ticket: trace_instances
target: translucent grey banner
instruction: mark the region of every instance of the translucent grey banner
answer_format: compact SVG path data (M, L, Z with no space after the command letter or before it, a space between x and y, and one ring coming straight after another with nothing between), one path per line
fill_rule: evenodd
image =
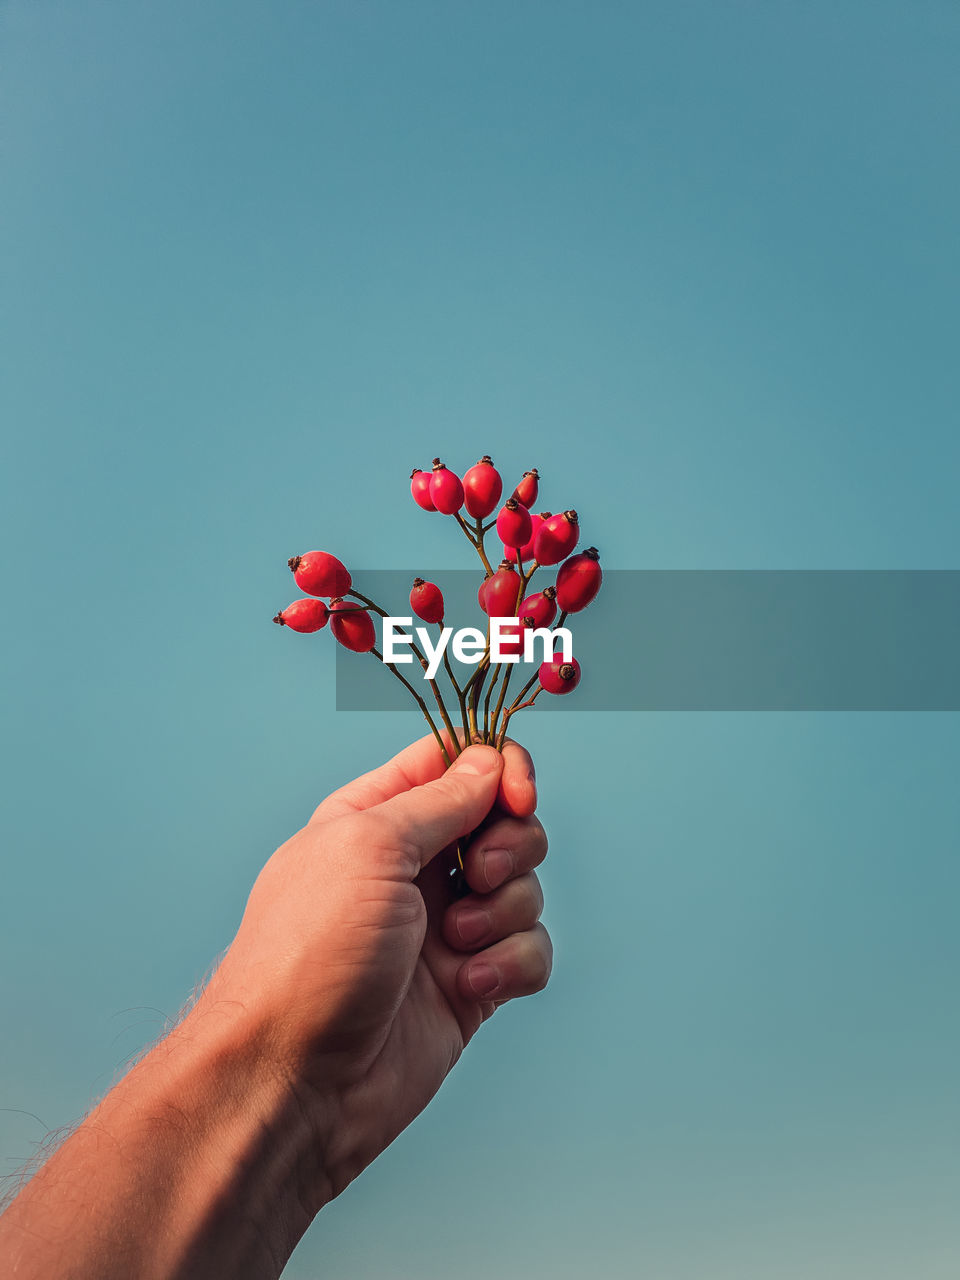
M960 571L721 571L605 571L601 594L587 610L567 620L583 675L579 687L563 697L540 694L537 709L627 711L960 710ZM406 689L370 655L357 655L337 647L337 710L405 710L415 705ZM467 570L424 572L418 575L438 583L444 594L448 627L485 626L477 601L478 574ZM409 592L414 572L367 571L355 574L356 586L394 616L410 616ZM429 700L432 696L417 662L399 669ZM518 664L511 685L519 689L535 668ZM530 583L531 593L554 579L546 570ZM474 669L453 663L459 679ZM435 644L440 627L426 628ZM442 669L437 680L444 689L447 677Z

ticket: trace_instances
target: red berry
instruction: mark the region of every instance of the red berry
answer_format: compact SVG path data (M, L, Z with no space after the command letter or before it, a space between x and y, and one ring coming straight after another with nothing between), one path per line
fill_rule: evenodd
M539 475L537 468L523 473L523 477L515 489L512 496L529 510L537 499Z
M483 607L488 616L496 616L507 617L516 615L519 594L521 587L521 579L515 568L508 561L503 561L494 575L486 581L486 587L483 593Z
M531 514L531 534L526 543L520 548L521 561L530 561L533 557L534 544L537 532L544 520L550 518L552 513L548 512ZM505 545L504 550L505 557L515 563L517 559L517 551L515 547Z
M491 580L492 575L486 575L480 585L478 592L478 602L482 610L486 611L485 598L487 585Z
M497 517L496 527L498 535L505 546L522 547L530 537L532 530L532 523L529 511L514 498L509 498Z
M561 514L552 516L544 521L537 533L534 543L534 557L540 565L552 565L560 562L570 555L576 545L579 535L578 517L575 511L569 510Z
M534 621L532 617L523 616L516 622L511 622L502 627L500 634L500 650L503 655L511 655L522 656L524 649L524 632L534 626Z
M431 473L425 472L418 468L411 473L411 493L416 503L423 509L427 511L435 511L436 509L430 494L432 477Z
M433 464L433 472L430 482L430 497L436 509L442 513L452 515L459 511L464 501L464 490L460 479L442 463L437 457Z
M599 552L592 547L565 560L559 569L556 584L556 597L560 609L568 613L576 613L587 607L596 596L600 588L602 580L602 571L598 561Z
M371 618L366 610L354 603L343 599L335 599L330 602L331 629L337 641L347 649L360 653L366 652L374 647L376 640L375 628Z
M308 597L296 600L274 617L273 621L278 624L287 626L298 632L311 633L322 629L326 624L329 610L323 600Z
M351 576L341 561L329 553L318 551L311 551L299 556L292 557L288 562L298 586L307 594L319 597L329 597L340 596L349 591L352 584Z
M554 694L562 694L570 692L578 685L581 677L581 670L579 662L573 657L570 663L565 663L561 657L555 657L551 660L543 663L539 669L539 681L545 691Z
M429 623L442 623L444 615L444 603L442 593L437 586L418 577L414 581L410 594L410 606L414 613L423 620Z
M548 586L543 591L530 595L523 600L520 609L520 616L525 617L529 616L532 620L532 625L536 627L549 627L557 615L556 591L552 586Z
M483 519L491 513L499 501L502 491L502 478L495 468L489 455L485 455L463 476L464 504L469 514L474 518Z

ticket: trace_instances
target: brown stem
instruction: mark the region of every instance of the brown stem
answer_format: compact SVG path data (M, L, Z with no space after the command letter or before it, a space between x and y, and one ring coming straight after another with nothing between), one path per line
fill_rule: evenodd
M455 517L468 540L476 547L477 545L476 541L466 522L459 512L455 512Z
M498 720L502 709L514 668L514 664L504 664L506 667L506 673L501 683L501 688L490 729L491 739L495 741L496 737Z
M444 724L450 734L456 755L460 755L459 741L435 680L428 681L438 706L439 711ZM347 593L362 601L384 618L390 616L375 602L353 588ZM411 648L425 673L429 665L424 655L416 644L411 640ZM403 679L399 672L395 672L399 678ZM394 669L392 664L384 663ZM408 681L403 681L411 688Z
M514 702L508 710L507 715L512 714L513 711L519 709L519 705L527 693L539 679L539 667L536 673L531 677L519 692Z
M407 688L417 703L439 746L443 758L448 768L452 764L441 734L430 715L425 701L405 677L397 670L393 664L385 662L383 656L379 650L373 648L369 651ZM457 735L453 735L454 743Z
M475 522L475 529L476 535L474 544L483 563L488 576L494 573L484 548L484 537L486 532L492 525L484 527L480 518L477 518Z
M443 660L445 669L458 701L461 714L461 722L465 737L465 742L469 742L469 726L465 696L465 692L460 686L457 680L450 661L448 647L444 647ZM441 622L440 627L442 636L443 623Z
M515 703L506 711L501 729L496 745L499 750L502 750L507 735L509 722L512 716L522 709L533 706L536 699L543 690L541 685L531 698L525 702Z
M450 735L454 747L455 755L460 755L460 749L457 734L444 703L435 679L428 679L428 683L434 695L441 718ZM425 674L429 665L424 656L418 655Z
M487 688L486 695L484 701L484 709L483 730L485 742L490 742L491 738L490 733L491 725L489 708L492 694L498 680L503 667L508 664L499 663L492 667L493 671L493 676Z

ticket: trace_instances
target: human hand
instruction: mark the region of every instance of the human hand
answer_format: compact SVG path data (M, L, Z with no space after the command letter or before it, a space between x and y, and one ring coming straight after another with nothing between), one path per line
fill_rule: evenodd
M432 736L326 798L307 825L271 856L253 887L238 934L194 1011L234 1008L261 1027L261 1041L307 1110L321 1116L328 1194L336 1194L405 1128L435 1093L482 1022L507 1000L542 990L549 976L552 952L548 933L538 921L543 901L535 869L547 852L546 836L535 814L536 794L532 763L525 749L509 741L501 754L487 746L469 746L446 772ZM451 845L473 831L462 853L469 896L454 900L449 873Z

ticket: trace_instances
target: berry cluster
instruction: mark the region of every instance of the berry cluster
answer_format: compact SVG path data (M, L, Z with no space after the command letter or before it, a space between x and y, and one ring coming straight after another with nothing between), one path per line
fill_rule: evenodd
M405 685L420 707L448 764L464 742L483 742L502 748L511 716L534 703L540 693L566 694L580 682L581 670L576 658L566 661L554 651L508 705L507 694L514 664L492 661L490 618L517 620L501 624L501 654L523 655L525 630L563 626L568 616L585 609L598 594L603 576L595 547L575 554L580 528L576 511L531 513L539 491L539 471L527 470L494 519L490 519L503 494L502 478L486 454L460 478L437 457L430 473L416 468L411 475L411 495L420 508L454 517L483 564L485 573L477 599L488 619L486 648L470 678L461 686L443 649L445 670L459 705L462 734L458 735L435 678L427 680L448 738L445 740L424 699L402 673L378 651L372 613L390 617L377 603L353 589L351 575L340 560L326 552L310 551L288 561L297 585L306 595L276 615L275 622L301 632L317 632L328 623L338 643L357 653L371 652ZM438 586L419 577L414 580L409 601L412 612L425 623L444 625L444 599ZM558 566L555 582L527 594L535 571ZM484 540L494 528L504 553L496 569L490 562ZM414 642L411 650L428 676L428 659Z

